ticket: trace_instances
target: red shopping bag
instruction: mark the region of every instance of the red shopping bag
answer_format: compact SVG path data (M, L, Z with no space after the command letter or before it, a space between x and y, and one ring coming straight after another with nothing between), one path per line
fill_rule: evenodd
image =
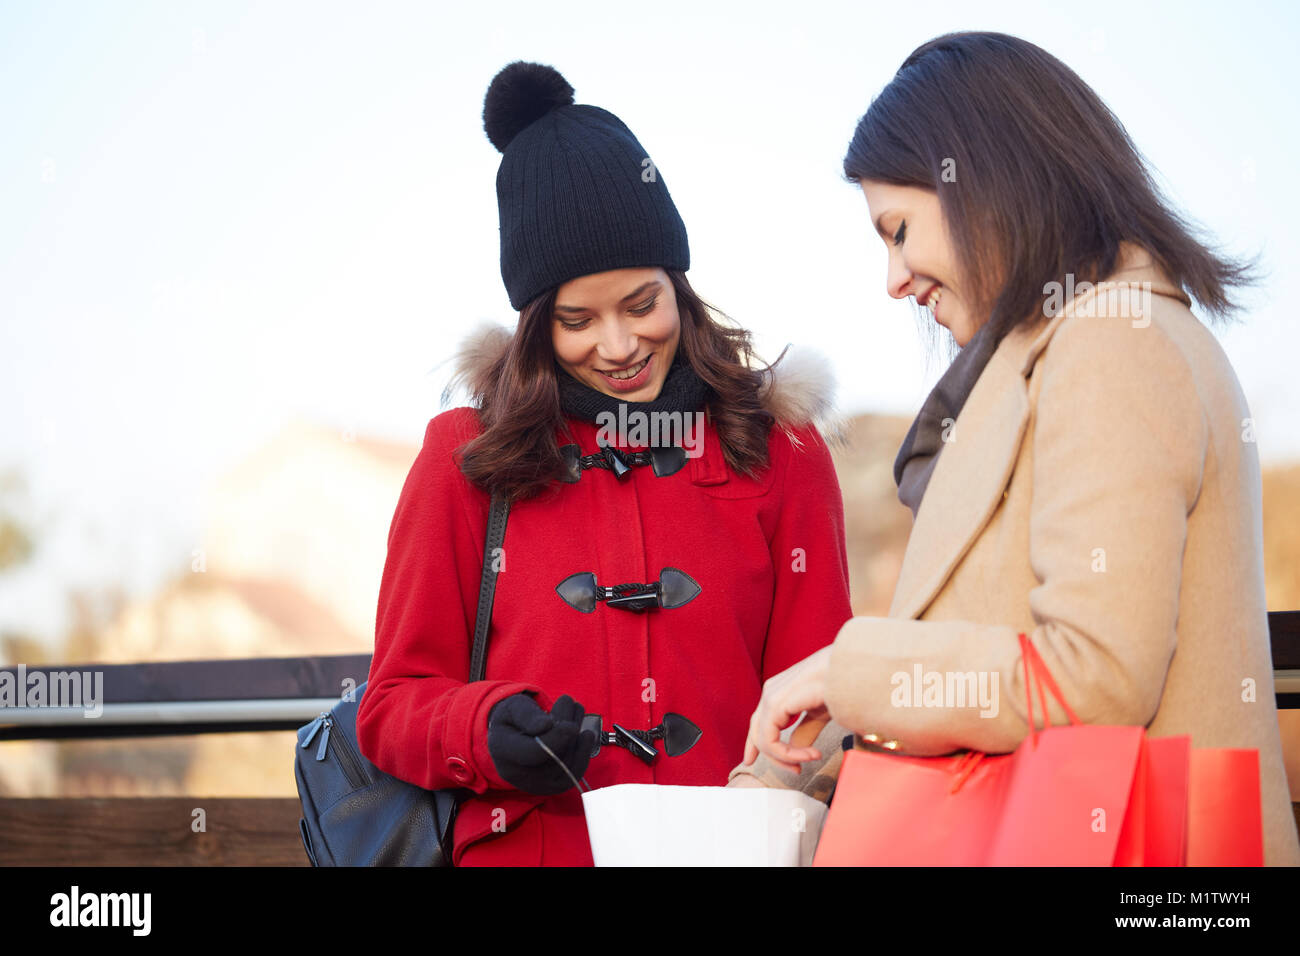
M1191 755L1188 805L1187 866L1263 866L1263 837L1259 758L1258 749L1209 748L1192 750Z
M1191 745L1190 735L1145 739L1139 769L1116 856L1115 865L1134 866L1181 866L1185 863L1188 822L1187 815Z
M1145 767L1139 770L1115 865L1176 866L1263 866L1263 834L1258 749L1192 748L1189 735L1160 738L1147 738L1144 747Z
M1142 727L1083 725L1069 708L1029 639L1020 634L1031 733L1013 754L991 756L972 751L955 757L924 758L858 751L847 752L813 865L1180 865L1186 845L1190 739L1183 737L1148 740ZM1035 730L1032 687L1037 686L1046 721L1045 683L1070 718L1070 726Z

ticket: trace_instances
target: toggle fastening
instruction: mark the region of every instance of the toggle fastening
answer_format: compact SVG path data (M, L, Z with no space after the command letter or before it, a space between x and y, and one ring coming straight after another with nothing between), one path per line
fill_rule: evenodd
M600 452L582 456L578 444L565 444L559 449L565 461L565 471L561 480L567 483L575 483L580 480L582 471L593 468L611 471L622 481L630 474L633 467L650 465L657 478L671 475L682 469L688 460L685 450L678 446L653 447L647 450L629 451L618 449L598 441Z
M665 714L659 725L647 731L629 730L616 723L613 731L604 732L601 714L589 714L584 717L581 727L582 731L592 730L595 740L590 756L595 758L603 746L615 745L626 748L648 765L652 764L659 754L653 745L654 741L663 740L665 745L664 752L670 757L680 756L691 749L703 735L701 729L682 715L670 712Z
M611 607L629 611L640 612L653 608L675 609L694 599L701 591L699 584L684 572L675 568L667 567L662 570L658 581L650 583L628 583L604 587L598 585L594 572L580 572L568 576L556 586L556 591L567 604L585 613L592 613L598 601L604 601Z

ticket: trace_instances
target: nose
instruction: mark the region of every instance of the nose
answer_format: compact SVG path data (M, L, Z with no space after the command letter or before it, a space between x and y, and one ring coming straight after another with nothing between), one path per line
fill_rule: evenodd
M912 294L911 284L914 277L904 262L901 254L891 249L887 271L887 292L892 298L900 299Z
M597 353L601 360L610 368L626 367L635 361L638 345L638 339L630 325L625 323L618 318L610 318L603 321L597 346Z

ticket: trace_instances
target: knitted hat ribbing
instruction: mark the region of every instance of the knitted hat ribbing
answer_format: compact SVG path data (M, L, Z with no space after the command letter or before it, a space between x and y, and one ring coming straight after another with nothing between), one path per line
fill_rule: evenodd
M629 267L658 267L686 271L690 267L686 230L660 174L629 128L614 114L594 106L574 104L572 87L550 66L516 61L499 72L488 88L483 114L486 134L503 155L496 181L500 223L501 272L512 307L519 311L537 295L578 276Z

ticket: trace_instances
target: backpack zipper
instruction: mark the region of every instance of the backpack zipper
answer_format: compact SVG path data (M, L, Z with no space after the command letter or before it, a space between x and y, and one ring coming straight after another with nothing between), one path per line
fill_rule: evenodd
M335 749L345 776L354 788L358 789L366 785L365 776L345 736L339 733L336 737L338 744ZM321 712L312 722L309 730L301 745L303 749L307 748L319 731L321 737L315 759L320 762L326 760L333 722L330 712Z

